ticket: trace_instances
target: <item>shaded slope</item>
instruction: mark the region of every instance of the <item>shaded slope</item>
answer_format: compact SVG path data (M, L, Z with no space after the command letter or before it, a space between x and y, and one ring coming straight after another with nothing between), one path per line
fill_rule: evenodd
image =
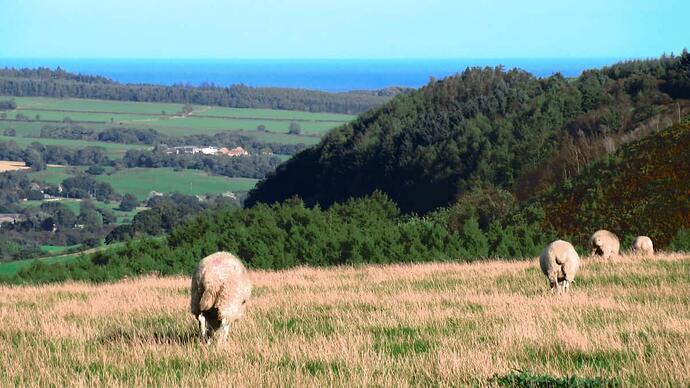
M675 126L627 145L615 153L589 166L577 177L550 192L537 201L545 211L546 224L562 234L577 236L584 241L595 229L606 228L622 235L649 235L657 246L665 246L680 227L690 228L690 124Z

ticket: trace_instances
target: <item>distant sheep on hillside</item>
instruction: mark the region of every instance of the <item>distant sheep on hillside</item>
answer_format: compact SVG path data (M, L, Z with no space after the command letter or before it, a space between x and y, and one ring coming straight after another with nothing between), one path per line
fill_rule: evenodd
M192 278L191 293L191 311L199 323L200 339L208 345L213 332L222 327L223 331L221 342L226 342L230 324L245 315L246 301L250 298L252 286L243 263L233 255L226 252L217 252L206 257L201 260Z
M599 230L593 234L590 240L590 244L592 249L591 255L597 255L601 256L605 259L611 258L619 255L620 247L620 243L618 237L613 233L606 230Z
M570 283L573 282L580 265L580 258L572 244L562 240L556 240L548 245L541 254L540 259L540 266L542 271L547 277L552 291L557 290L559 293L568 292Z
M633 252L637 254L652 255L654 254L654 250L652 240L647 236L637 236L633 243Z

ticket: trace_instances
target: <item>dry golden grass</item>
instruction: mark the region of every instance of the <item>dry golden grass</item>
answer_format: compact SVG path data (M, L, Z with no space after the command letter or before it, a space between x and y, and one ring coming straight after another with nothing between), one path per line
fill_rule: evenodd
M30 167L27 167L24 162L10 161L4 161L0 160L0 173L2 173L10 171L23 170L30 169Z
M626 385L687 386L690 382L690 256L668 253L650 258L628 256L612 261L586 260L568 296L551 295L535 260L524 262L489 262L469 264L425 264L326 269L303 268L280 272L252 272L255 287L246 318L233 326L227 347L204 347L197 342L195 321L188 311L189 279L145 277L101 286L78 283L32 287L0 287L0 382L12 385L182 385L241 386L486 385L491 375L509 373L513 367L556 376L571 375L613 378Z

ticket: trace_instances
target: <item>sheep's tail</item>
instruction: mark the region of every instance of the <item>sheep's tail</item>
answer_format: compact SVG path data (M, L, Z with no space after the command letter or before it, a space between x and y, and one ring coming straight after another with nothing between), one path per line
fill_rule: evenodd
M200 301L200 311L206 311L212 309L215 305L215 303L219 293L218 290L206 288L202 294Z

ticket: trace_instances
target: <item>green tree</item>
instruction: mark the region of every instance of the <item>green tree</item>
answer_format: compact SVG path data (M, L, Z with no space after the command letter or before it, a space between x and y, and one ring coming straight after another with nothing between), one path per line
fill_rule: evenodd
M78 222L82 224L86 230L91 231L95 231L99 230L103 225L103 218L100 212L96 208L92 201L87 199L85 199L80 202L80 212L78 218Z
M133 210L138 206L139 202L136 197L132 194L130 193L126 193L123 197L119 206L118 210L123 211L129 211Z
M291 121L289 125L289 129L288 133L292 135L297 135L301 134L301 127L299 123L295 121Z

